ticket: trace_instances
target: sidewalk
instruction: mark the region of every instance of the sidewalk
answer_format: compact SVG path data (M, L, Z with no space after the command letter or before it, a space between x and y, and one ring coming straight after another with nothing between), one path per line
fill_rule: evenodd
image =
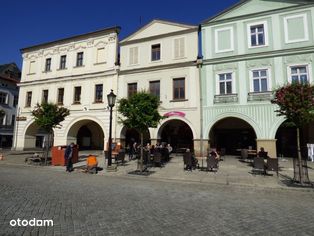
M85 166L86 155L91 154L97 155L99 166L104 169L98 172L98 175L109 176L115 176L132 178L144 178L154 180L169 180L190 183L195 182L200 183L229 185L250 186L268 188L280 188L291 189L298 186L290 183L293 178L293 164L292 159L288 158L284 159L279 159L279 165L280 169L278 178L275 172L268 172L267 176L261 175L255 175L251 173L252 169L251 164L246 162L241 162L236 156L225 156L223 161L219 162L219 170L216 172L208 172L197 169L192 171L184 171L183 166L182 155L172 155L172 159L163 168L155 167L149 168L145 175L138 175L132 174L137 168L137 160L128 161L128 157L126 155L126 163L123 165L118 165L116 172L108 172L105 167L103 155L101 151L84 151L80 153L80 162L74 164L75 172L81 172L81 168ZM34 152L28 151L20 152L8 151L2 151L4 154L4 160L0 161L0 165L12 165L33 166L25 163L25 158L31 156ZM308 172L310 181L314 182L314 163L308 161ZM46 168L53 171L65 171L65 167L61 166L36 166L39 168ZM313 186L305 189L314 190ZM206 162L204 161L203 166L206 167ZM202 167L202 162L198 164Z

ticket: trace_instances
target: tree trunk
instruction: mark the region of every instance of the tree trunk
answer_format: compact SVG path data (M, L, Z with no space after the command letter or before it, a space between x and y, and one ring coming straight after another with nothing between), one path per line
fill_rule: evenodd
M303 167L301 154L300 139L300 129L301 128L297 127L297 148L298 156L299 168L299 172L300 184L303 185Z
M140 162L140 171L143 172L143 132L140 133L141 137L141 147Z

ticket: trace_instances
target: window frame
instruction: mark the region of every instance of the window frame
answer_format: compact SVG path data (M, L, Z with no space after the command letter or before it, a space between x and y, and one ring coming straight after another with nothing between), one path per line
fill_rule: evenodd
M235 72L233 71L221 71L216 73L216 95L226 96L230 95L235 94L236 89L235 80ZM231 93L227 93L223 94L220 93L220 75L222 75L223 74L231 74L231 87L232 85L231 90L232 90ZM225 89L226 91L226 88Z
M268 31L268 22L266 21L257 21L259 22L255 22L249 23L247 25L247 32L248 48L260 48L269 46ZM263 25L264 33L264 44L260 45L252 45L251 28L251 27L258 26L260 25Z
M132 46L134 47L129 47L129 54L128 52L129 58L128 63L130 66L139 65L139 47L137 46ZM134 60L135 56L134 58L134 49L137 49L137 61L135 64ZM133 56L131 57L131 50L133 50L133 54L132 54Z
M67 69L66 68L66 63L67 55L61 55L60 58L59 70ZM64 57L64 61L63 59Z
M150 94L155 95L160 101L160 80L151 80L153 81L149 81L149 90ZM159 86L158 89L154 89L153 89L151 85L156 84L157 82ZM158 91L158 94L156 94L156 91ZM155 86L153 87L155 88Z
M103 84L95 84L95 90L94 103L102 103L103 101ZM97 90L97 86L101 86L101 95L102 96L98 97L99 93L98 95L99 91Z
M186 99L186 77L177 77L172 79L172 87L173 95L172 97L173 101L187 100ZM184 86L182 87L175 87L175 82L181 80L185 81L183 82ZM183 87L184 97L181 97L181 90ZM176 92L176 89L179 89L178 94L179 96L177 97L175 96Z
M51 65L52 59L50 58L46 58L45 63L45 70L43 71L48 72L52 71L51 70Z
M76 63L76 67L80 67L84 66L83 62L84 58L84 52L77 52Z
M183 37L178 37L173 39L173 59L178 60L176 59L181 59L186 58L186 37L182 36ZM180 42L179 44L178 51L179 51L179 55L180 56L176 57L176 40L179 40L179 43L181 39L182 41L183 39L183 55L181 55L181 46L182 46Z
M82 88L81 86L75 86L74 89L73 104L81 104L81 100ZM79 89L79 94L77 94L77 89ZM77 98L78 96L78 100Z
M49 94L49 90L48 89L44 89L43 91L42 89L42 97L41 102L44 103L48 103Z
M155 44L151 44L150 48L151 56L151 62L157 62L161 61L162 53L161 54L162 47L161 43L153 43ZM156 46L159 45L159 59L155 60L153 60L153 46Z
M139 83L135 82L130 82L132 83L127 83L127 95L129 99L132 95L137 93L137 85ZM136 88L136 89L130 89L130 86L134 86L135 84Z
M64 103L64 88L58 88L57 100L57 104L59 105L63 105ZM62 98L60 102L60 100L61 96L60 96L62 94ZM61 94L60 92L61 90L62 92Z
M312 70L311 65L310 63L305 63L303 64L291 64L287 66L287 73L288 79L288 83L292 83L292 75L291 71L292 67L306 67L307 71L307 83L311 83L312 81L312 79L310 75L312 74ZM298 78L299 83L300 82L300 78Z
M25 107L31 107L32 101L32 91L28 91L26 92Z
M1 94L4 96L0 96L0 104L4 105L8 105L8 98L9 94L3 91L0 91L0 95ZM5 101L3 102L3 104L1 100Z
M267 67L263 67L259 68L254 68L250 69L250 92L253 93L263 93L270 92L271 90L271 68ZM263 71L261 70L266 70L267 88L267 90L265 91L254 91L254 74L252 74L256 71ZM259 77L259 84L261 85L261 78L263 77ZM261 86L260 86L260 90L261 90Z

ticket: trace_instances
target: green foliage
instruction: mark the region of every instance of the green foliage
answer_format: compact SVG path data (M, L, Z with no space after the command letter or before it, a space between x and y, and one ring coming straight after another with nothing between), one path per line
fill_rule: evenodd
M305 124L307 124L314 120L314 86L307 83L293 83L284 86L276 90L274 98L271 102L278 105L280 107L276 111L278 116L285 116L288 122L293 123L296 127L301 127Z
M70 113L68 109L63 107L59 107L58 105L51 103L44 103L42 104L37 104L35 108L32 112L32 116L34 117L35 121L36 124L40 127L46 130L47 132L51 133L53 128L59 128L61 127L60 123L65 119L65 117L69 115Z
M149 128L156 128L160 120L164 118L159 114L158 109L160 103L159 99L155 96L148 93L144 91L137 93L133 95L128 99L122 98L118 103L118 111L122 116L121 118L119 115L119 122L129 128L133 128L137 130L142 133Z

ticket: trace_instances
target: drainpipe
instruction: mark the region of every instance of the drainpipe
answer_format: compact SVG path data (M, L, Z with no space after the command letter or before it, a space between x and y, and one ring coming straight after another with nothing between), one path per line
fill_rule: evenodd
M198 34L198 39L199 37L198 44L200 46L196 63L197 69L198 67L199 79L199 87L200 105L200 140L201 144L200 145L200 149L201 157L205 156L204 155L203 138L203 105L202 82L201 78L203 61L202 51L201 44L201 25L199 25ZM202 168L203 166L203 157L202 159Z

